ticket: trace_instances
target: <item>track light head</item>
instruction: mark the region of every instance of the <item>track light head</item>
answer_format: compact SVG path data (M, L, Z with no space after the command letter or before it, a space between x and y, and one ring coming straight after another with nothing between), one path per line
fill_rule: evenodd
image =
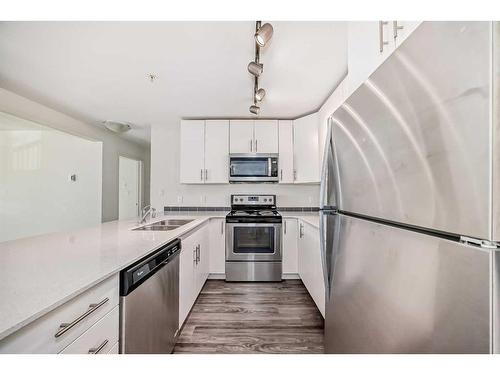
M259 102L262 101L266 94L266 92L262 87L255 92L255 100Z
M253 75L257 77L258 77L262 74L263 70L263 64L258 63L254 61L253 61L248 64L248 71Z
M251 105L249 109L252 114L258 115L260 111L260 107L259 107L255 105Z
M260 27L255 34L255 40L257 44L261 47L264 47L267 43L272 37L273 33L273 28L271 24L267 23L266 23Z

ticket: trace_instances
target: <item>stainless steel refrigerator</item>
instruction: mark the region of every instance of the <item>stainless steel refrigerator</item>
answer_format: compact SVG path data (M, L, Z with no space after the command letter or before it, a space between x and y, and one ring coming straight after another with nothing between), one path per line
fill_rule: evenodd
M327 353L500 353L499 277L500 259L498 244L500 240L500 174L499 25L493 22L424 22L330 117L326 141L321 189L321 242L326 291L325 346Z

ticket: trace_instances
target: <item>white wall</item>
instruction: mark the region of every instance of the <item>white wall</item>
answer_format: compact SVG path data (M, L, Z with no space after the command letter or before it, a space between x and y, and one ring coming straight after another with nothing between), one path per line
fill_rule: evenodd
M0 111L8 113L67 133L102 142L103 146L102 181L102 221L108 221L118 219L118 194L119 180L118 175L120 155L143 161L145 173L144 179L145 183L143 200L147 203L149 202L149 185L150 155L148 147L126 140L103 128L77 120L69 116L38 103L25 98L7 90L0 88Z
M192 185L180 184L179 162L180 146L180 120L179 123L152 127L151 132L151 203L155 208L162 210L164 206L230 206L230 194L242 193L271 194L277 194L277 206L317 206L319 197L319 185L290 185L268 184L250 184ZM182 197L182 202L178 201L178 196Z
M0 242L52 232L70 230L95 225L101 222L102 166L102 142L91 141L48 128L20 118L0 112ZM73 182L70 178L71 174L77 176Z

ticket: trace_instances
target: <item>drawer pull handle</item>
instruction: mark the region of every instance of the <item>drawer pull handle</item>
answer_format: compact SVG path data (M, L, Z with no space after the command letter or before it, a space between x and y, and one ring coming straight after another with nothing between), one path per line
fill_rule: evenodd
M71 329L83 320L109 301L109 298L106 297L105 299L100 302L96 304L90 304L88 309L85 313L81 315L72 322L70 323L62 323L59 328L57 332L54 336L57 338L61 336Z
M108 344L108 340L106 339L104 342L100 344L97 348L93 348L89 349L88 354L97 354Z

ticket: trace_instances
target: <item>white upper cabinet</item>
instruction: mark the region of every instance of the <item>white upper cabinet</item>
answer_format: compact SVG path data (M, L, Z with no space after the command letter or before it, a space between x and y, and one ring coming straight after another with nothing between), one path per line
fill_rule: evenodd
M348 23L348 64L349 94L355 91L387 58L421 23L420 21L357 21Z
M181 123L180 179L181 183L193 184L216 183L228 183L228 177L229 128L229 120L183 120Z
M320 179L319 152L319 123L318 112L310 115L294 120L294 178L294 183L318 183Z
M294 141L293 136L293 120L279 120L279 183L294 183L294 179L293 146Z
M205 125L205 175L204 173L205 183L228 183L228 169L229 159L228 155L229 151L229 120L206 120Z
M397 48L423 21L393 21L393 36L395 44Z
M204 163L205 141L205 120L183 120L181 121L180 154L180 179L181 183L186 183L195 184L204 183L205 170Z
M278 120L254 120L254 152L259 153L278 153Z
M230 153L250 153L254 152L254 120L230 120Z

